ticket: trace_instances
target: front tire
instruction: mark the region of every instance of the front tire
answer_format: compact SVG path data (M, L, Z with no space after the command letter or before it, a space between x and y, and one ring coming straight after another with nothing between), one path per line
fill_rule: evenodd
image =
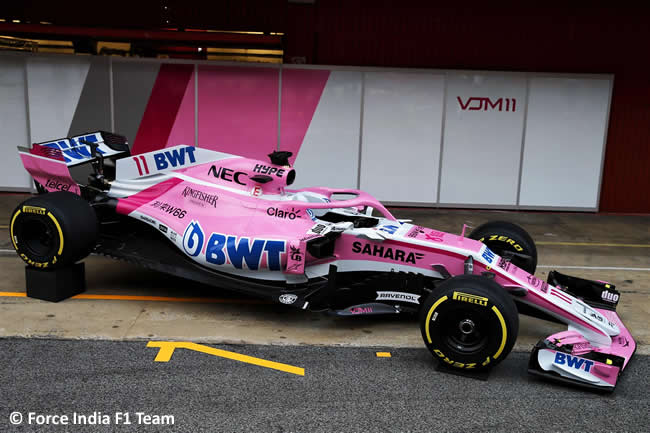
M521 227L513 223L505 221L492 221L481 225L475 229L470 233L469 238L482 242L491 250L503 258L512 252L512 257L511 262L518 267L533 275L535 272L538 258L536 246L531 236Z
M428 297L422 307L420 314L420 325L423 339L426 346L435 358L455 368L480 370L493 367L504 359L512 349L518 335L518 313L514 302L509 294L498 284L492 280L478 275L461 275L449 279L438 286Z
M95 245L98 230L97 219L94 209L83 199L78 195L68 192L54 192L37 196L29 199L20 204L13 212L10 222L10 234L13 245L19 256L30 266L40 268L56 268L72 264L85 257L91 252Z

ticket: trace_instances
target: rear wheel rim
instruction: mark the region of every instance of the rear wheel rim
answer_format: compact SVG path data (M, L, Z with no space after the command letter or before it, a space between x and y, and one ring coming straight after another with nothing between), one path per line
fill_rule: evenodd
M52 226L39 219L29 219L23 223L23 226L21 232L22 244L28 254L33 257L46 257L50 255L55 246L54 232Z

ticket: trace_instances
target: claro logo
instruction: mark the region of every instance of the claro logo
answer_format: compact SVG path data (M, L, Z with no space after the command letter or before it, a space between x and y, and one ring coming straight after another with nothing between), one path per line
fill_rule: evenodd
M493 100L487 97L468 97L465 101L458 95L457 100L462 111L476 111L480 110L487 111L507 111L516 112L516 98L500 98Z

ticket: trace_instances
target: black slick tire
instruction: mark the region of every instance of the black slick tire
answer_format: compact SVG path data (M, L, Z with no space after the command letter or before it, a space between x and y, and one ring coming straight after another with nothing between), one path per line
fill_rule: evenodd
M498 284L492 280L478 275L460 275L449 279L442 283L428 296L422 307L419 320L423 339L427 348L435 358L453 368L469 370L478 370L490 368L498 364L509 354L517 338L519 321L517 309L510 295Z
M12 214L9 227L11 240L14 247L19 256L30 266L38 268L57 268L72 264L85 257L93 250L97 238L98 226L97 218L94 209L87 202L78 195L68 192L53 192L28 199L19 205Z
M492 221L479 226L470 233L469 238L479 241L487 245L490 250L503 257L509 252L515 253L510 262L529 273L534 274L536 269L538 256L536 246L531 236L522 228L514 223L503 221ZM519 254L529 257L529 259L516 256Z

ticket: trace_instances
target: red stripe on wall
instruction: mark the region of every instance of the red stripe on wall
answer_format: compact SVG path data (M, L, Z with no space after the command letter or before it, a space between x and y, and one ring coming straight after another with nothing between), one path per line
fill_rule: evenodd
M194 66L190 64L162 64L155 82L144 114L137 133L132 149L133 155L163 148L167 142L176 118L188 85L193 74Z

